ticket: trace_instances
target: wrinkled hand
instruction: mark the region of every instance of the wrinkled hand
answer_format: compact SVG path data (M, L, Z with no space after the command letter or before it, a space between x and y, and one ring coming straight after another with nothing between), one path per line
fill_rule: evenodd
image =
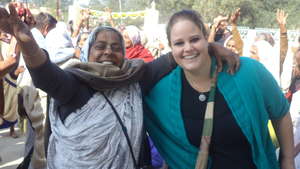
M286 25L286 23L288 15L289 14L285 13L285 11L281 9L277 9L276 15L276 19L279 25Z
M240 10L240 8L238 8L231 16L230 18L230 22L235 25L237 25L237 21L241 13Z
M14 36L22 39L22 33L25 32L29 31L29 29L27 25L19 18L14 5L11 2L9 5L9 14L8 11L4 8L0 8L0 30L1 30Z
M210 55L215 56L217 61L218 68L218 72L221 72L223 68L223 61L225 61L227 63L228 67L227 73L233 74L239 69L240 65L240 59L239 55L220 45L216 43L209 43L209 51Z

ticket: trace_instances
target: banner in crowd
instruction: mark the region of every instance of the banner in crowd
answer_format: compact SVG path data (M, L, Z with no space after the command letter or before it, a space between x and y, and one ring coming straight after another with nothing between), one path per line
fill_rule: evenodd
M247 40L252 39L252 41L255 37L257 35L261 33L270 33L274 39L275 42L279 42L280 38L280 33L279 29L273 29L263 28L259 28L251 29L247 27L238 27L238 29L243 40ZM288 36L288 41L291 42L297 42L300 35L300 31L294 30L288 30L287 34Z
M127 19L125 18L135 19L139 17L143 18L145 15L146 11L137 11L133 12L112 12L111 14L114 20L115 19ZM108 17L108 13L103 11L91 10L90 11L91 16L96 17Z
M106 20L109 18L109 14L108 12L95 10L90 9L77 6L69 6L69 20L75 19L74 18L79 12L83 10L88 10L92 18L96 18L98 20ZM125 12L112 12L111 14L113 19L131 19L144 18L146 14L146 10L142 10L144 11Z

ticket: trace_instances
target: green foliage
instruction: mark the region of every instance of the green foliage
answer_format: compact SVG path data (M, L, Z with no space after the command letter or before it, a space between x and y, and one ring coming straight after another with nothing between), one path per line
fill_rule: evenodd
M184 9L193 9L199 12L202 16L206 22L212 22L214 18L220 14L226 15L230 15L236 8L241 8L241 15L239 21L239 26L247 26L252 28L256 27L260 27L277 28L278 26L276 20L276 12L277 8L283 9L289 14L287 27L291 29L299 28L300 24L297 14L300 10L300 0L184 0L186 1L178 0L156 0L158 9L160 12L160 21L166 22L172 13Z
M278 28L276 20L276 9L279 8L283 9L289 14L287 23L288 29L295 29L300 27L300 22L298 18L298 13L300 10L300 0L155 0L156 6L160 13L160 23L166 23L171 15L175 12L184 9L193 9L198 11L203 17L206 22L212 22L214 18L220 14L229 15L237 8L241 8L241 15L238 22L239 26L245 26L253 28L258 27ZM121 0L122 6L122 11L131 11L144 10L147 6L149 9L151 0ZM90 0L89 8L102 11L105 6L111 8L113 12L120 11L119 0ZM56 0L31 0L39 6L46 6L55 10L56 8ZM61 0L61 8L63 13L66 13L67 5L71 4L73 0ZM143 23L142 19L133 20L127 19L122 21L124 24L137 24L139 25ZM4 2L9 0L0 0ZM117 23L122 22L119 19Z

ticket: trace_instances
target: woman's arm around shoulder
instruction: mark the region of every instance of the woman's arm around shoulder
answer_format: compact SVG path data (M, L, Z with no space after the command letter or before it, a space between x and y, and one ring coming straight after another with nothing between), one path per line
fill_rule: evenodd
M145 68L145 72L140 81L139 82L139 83L141 86L143 93L146 93L150 91L155 85L160 80L174 69L177 65L172 56L171 52L165 54L154 60L150 62L146 63Z

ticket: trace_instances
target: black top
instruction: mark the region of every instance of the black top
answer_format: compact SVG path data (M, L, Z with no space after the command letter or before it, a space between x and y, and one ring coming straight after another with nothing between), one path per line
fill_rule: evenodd
M209 152L212 158L212 169L256 169L252 158L250 145L241 130L231 112L223 96L217 88L216 91L214 111L214 118L212 138ZM184 121L184 124L188 139L191 144L197 147L199 147L202 131L204 119L205 109L206 111L207 100L202 102L198 99L200 93L191 87L187 80L182 72L182 93L181 106L181 110ZM209 92L205 92L206 98L208 98Z

